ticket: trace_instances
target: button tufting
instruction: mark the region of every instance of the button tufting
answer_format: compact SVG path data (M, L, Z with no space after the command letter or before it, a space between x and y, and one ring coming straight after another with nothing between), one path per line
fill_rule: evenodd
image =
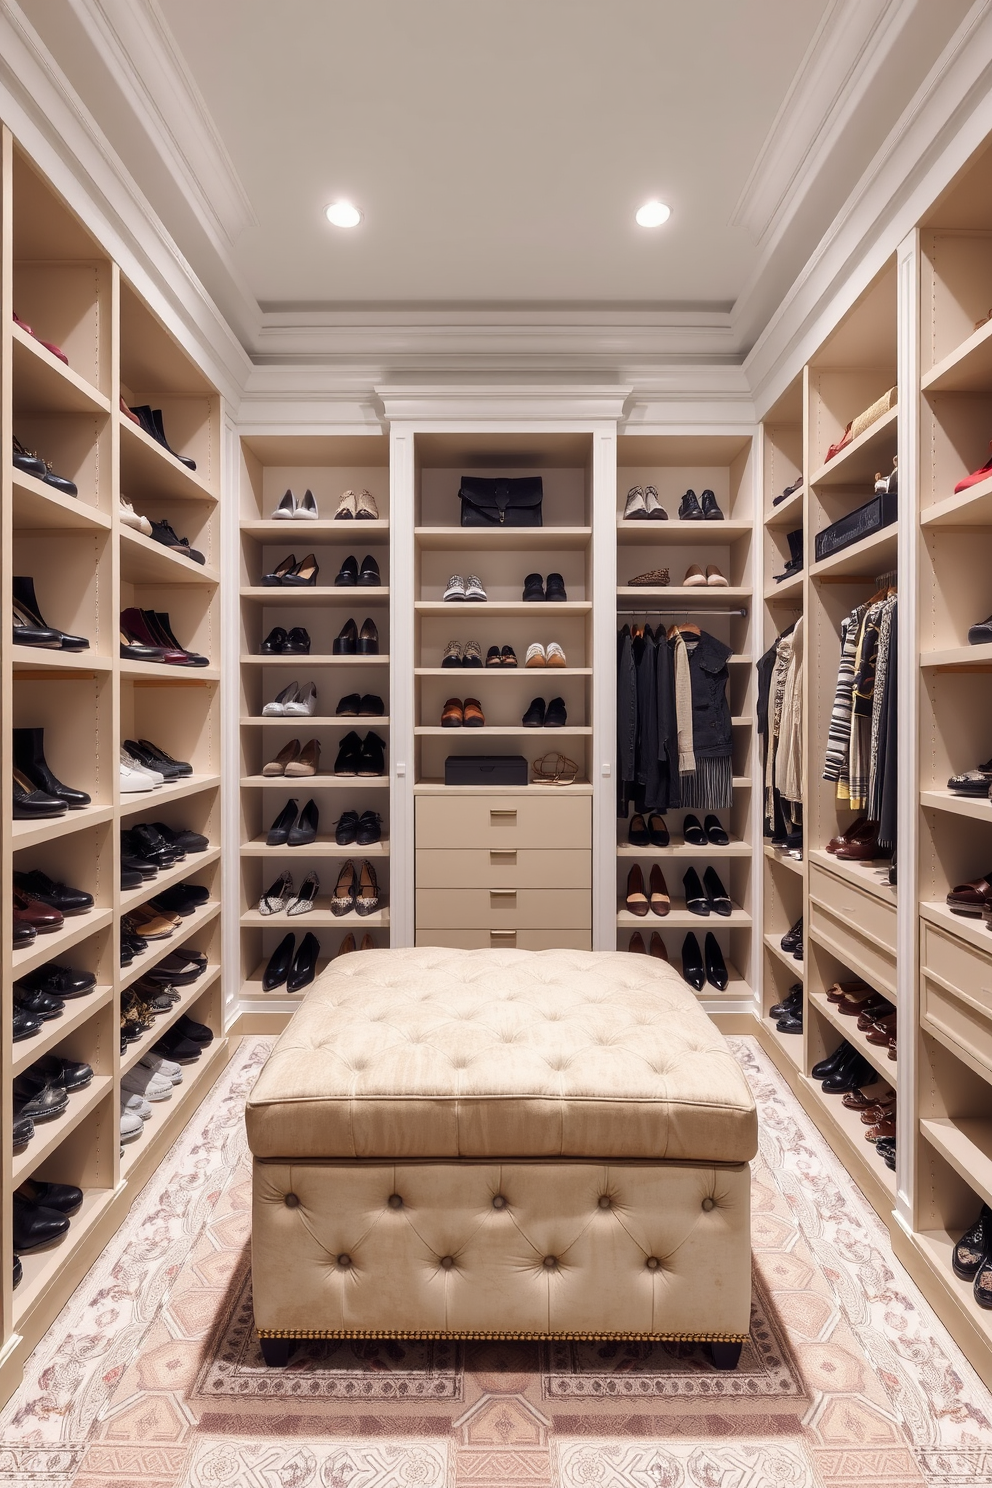
M501 1210L505 1208L507 1202L504 1196L499 1193L492 1198L492 1206L494 1209Z
M598 1204L601 1209L608 1209L612 1207L612 1200L608 1195L604 1194L599 1197Z
M660 1268L660 1261L655 1256L649 1256L646 1261L646 1268L654 1272Z
M298 1196L294 1193L290 1192L285 1195L284 1200L285 1206L289 1208L294 1208L298 1207L300 1202Z
M543 1265L546 1270L552 1270L557 1269L558 1261L556 1257L548 1254L543 1261Z
M709 1196L703 1198L701 1206L704 1211L711 1211L715 1206L715 1199Z
M396 1193L392 1193L388 1199L388 1205L393 1209L399 1209L403 1207L403 1201L401 1196Z
M443 1269L450 1270L455 1266L454 1258L449 1255L440 1258L440 1264Z
M346 1253L342 1253L338 1255L337 1260L338 1265L343 1268L347 1268L351 1266L352 1262L350 1255Z

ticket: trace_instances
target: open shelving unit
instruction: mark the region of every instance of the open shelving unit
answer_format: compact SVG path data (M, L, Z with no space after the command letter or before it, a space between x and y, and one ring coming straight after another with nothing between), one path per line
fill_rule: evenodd
M367 933L376 947L389 946L389 802L391 738L390 663L391 637L389 449L386 436L290 436L244 433L240 442L240 643L239 744L241 778L239 824L241 851L238 896L242 1030L278 1032L301 1001L301 994L262 990L262 973L276 945L291 931L299 942L309 930L320 940L322 965L333 957L350 931L359 945ZM332 915L328 904L345 861L366 859L374 865L380 888L380 910L368 917ZM304 916L262 915L257 908L261 893L287 869L298 888L310 870L319 874L320 890L314 909ZM386 773L376 778L334 775L340 741L352 730L386 740ZM318 838L311 846L266 846L268 828L291 798L302 808L312 797L319 810ZM314 777L263 776L262 770L292 738L320 742L319 769ZM382 816L382 841L369 848L336 845L335 823L344 811L376 811ZM317 702L314 716L263 718L261 709L292 681L316 683ZM307 587L264 586L260 581L292 551L299 561L313 551L319 565L317 583ZM350 617L359 629L370 617L378 630L378 655L335 656L334 641ZM262 656L259 647L274 626L306 628L311 640L310 654ZM337 586L334 581L348 554L360 563L368 553L379 563L380 586ZM372 493L380 516L375 520L335 519L340 496L348 489ZM318 506L318 519L273 519L271 514L288 488L301 498L309 487ZM339 717L335 712L342 698L352 693L381 697L385 713L377 717Z
M0 814L0 892L9 907L15 872L37 869L94 895L94 907L14 951L8 926L0 950L0 1082L7 1111L15 1101L10 1085L45 1054L86 1061L95 1074L57 1119L39 1123L25 1147L0 1152L0 1253L1 1389L13 1387L25 1357L124 1216L138 1191L226 1059L219 971L221 910L219 396L98 243L2 131L0 237L0 595L10 616L12 575L32 577L40 610L48 623L89 640L89 649L71 653L13 644L9 622L0 641L0 759L10 781L14 728L40 729L44 757L58 779L89 793L93 804L55 818L14 821L9 793ZM119 1144L120 1080L183 1011L208 1024L217 1037L135 1142ZM121 996L149 966L182 945L206 951L212 971L185 990L179 1007L121 1054ZM29 1177L74 1183L84 1189L84 1203L60 1242L22 1254L23 1279L14 1289L11 1195ZM96 974L96 986L28 1039L10 1041L16 978L56 960ZM144 820L206 833L210 847L134 890L120 890L120 831ZM125 968L120 966L120 927L129 912L169 885L186 881L208 887L211 903ZM118 614L130 605L167 612L181 642L211 657L207 669L139 665L119 660ZM147 738L194 767L193 777L146 794L120 796L117 750L127 738ZM203 567L175 555L120 522L119 495L152 519L166 519L207 557ZM161 406L169 439L198 464L195 474L137 429L119 407L121 401ZM79 488L73 497L13 467L10 452L13 435ZM12 320L14 309L36 334L63 348L68 365Z

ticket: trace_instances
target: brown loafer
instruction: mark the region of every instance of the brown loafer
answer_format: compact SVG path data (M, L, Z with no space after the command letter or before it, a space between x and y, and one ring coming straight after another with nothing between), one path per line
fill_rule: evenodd
M640 932L633 932L629 940L628 951L643 954L648 954L642 936Z
M868 1128L865 1133L865 1139L873 1143L883 1138L890 1138L896 1136L896 1124L893 1110L893 1115L886 1117L874 1126Z
M992 899L992 869L990 875L955 886L946 896L947 905L953 913L970 916L980 917L986 904Z
M462 727L464 721L462 701L456 698L449 698L444 705L441 718L441 727L447 728Z
M880 1081L868 1087L856 1089L845 1093L842 1099L842 1103L847 1109L863 1111L872 1106L884 1104L895 1099L895 1090L884 1081Z
M671 903L666 884L659 864L653 864L650 873L650 909L656 916L663 917L669 914L671 907Z
M650 943L650 954L663 961L668 962L669 958L666 946L662 938L658 932L654 931L651 936Z
M890 850L880 848L877 841L878 823L869 823L870 831L838 845L833 852L838 860L853 861L870 861L890 855Z
M838 1011L845 1016L855 1016L879 1006L887 1001L875 991L867 995L859 998L846 998L836 1004Z
M870 828L866 816L861 816L842 834L833 837L826 843L826 852L831 853L836 853L837 847L862 835Z
M887 1048L891 1039L894 1035L896 1026L896 1014L892 1013L883 1019L879 1019L875 1026L867 1031L866 1037L867 1042L872 1045Z
M827 1000L836 1005L850 995L856 995L860 993L867 993L873 990L863 981L857 979L849 981L833 983L826 991Z
M165 939L172 936L181 925L182 921L178 916L174 918L153 912L143 915L143 908L131 911L138 934L144 939L149 940Z
M627 910L638 917L644 917L648 914L649 906L644 884L642 871L639 865L635 864L629 870L625 901Z
M857 1026L860 1031L866 1033L870 1030L877 1027L881 1021L890 1016L895 1014L895 1008L890 1002L865 1012L859 1015Z
M466 728L476 728L485 726L485 717L480 702L473 698L465 698L463 713L463 723Z

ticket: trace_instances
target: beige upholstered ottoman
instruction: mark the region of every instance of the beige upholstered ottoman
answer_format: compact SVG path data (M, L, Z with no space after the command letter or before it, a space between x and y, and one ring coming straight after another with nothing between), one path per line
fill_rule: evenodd
M268 1363L285 1363L292 1339L345 1336L606 1337L710 1340L717 1363L733 1368L750 1323L750 1159L756 1151L756 1111L744 1077L722 1038L677 974L663 962L626 953L419 948L363 952L337 959L319 979L273 1049L247 1104L247 1131L254 1158L252 1263L255 1319Z

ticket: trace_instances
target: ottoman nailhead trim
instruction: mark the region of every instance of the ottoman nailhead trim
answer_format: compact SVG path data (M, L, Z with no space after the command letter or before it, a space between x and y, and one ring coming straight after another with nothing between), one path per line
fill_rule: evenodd
M295 1193L287 1193L284 1198L285 1206L289 1208L295 1208L299 1206L300 1201L298 1197Z
M606 1341L610 1340L747 1343L749 1334L674 1332L557 1331L437 1330L288 1330L256 1329L259 1338L328 1339L440 1339L540 1341L559 1340L566 1341Z

